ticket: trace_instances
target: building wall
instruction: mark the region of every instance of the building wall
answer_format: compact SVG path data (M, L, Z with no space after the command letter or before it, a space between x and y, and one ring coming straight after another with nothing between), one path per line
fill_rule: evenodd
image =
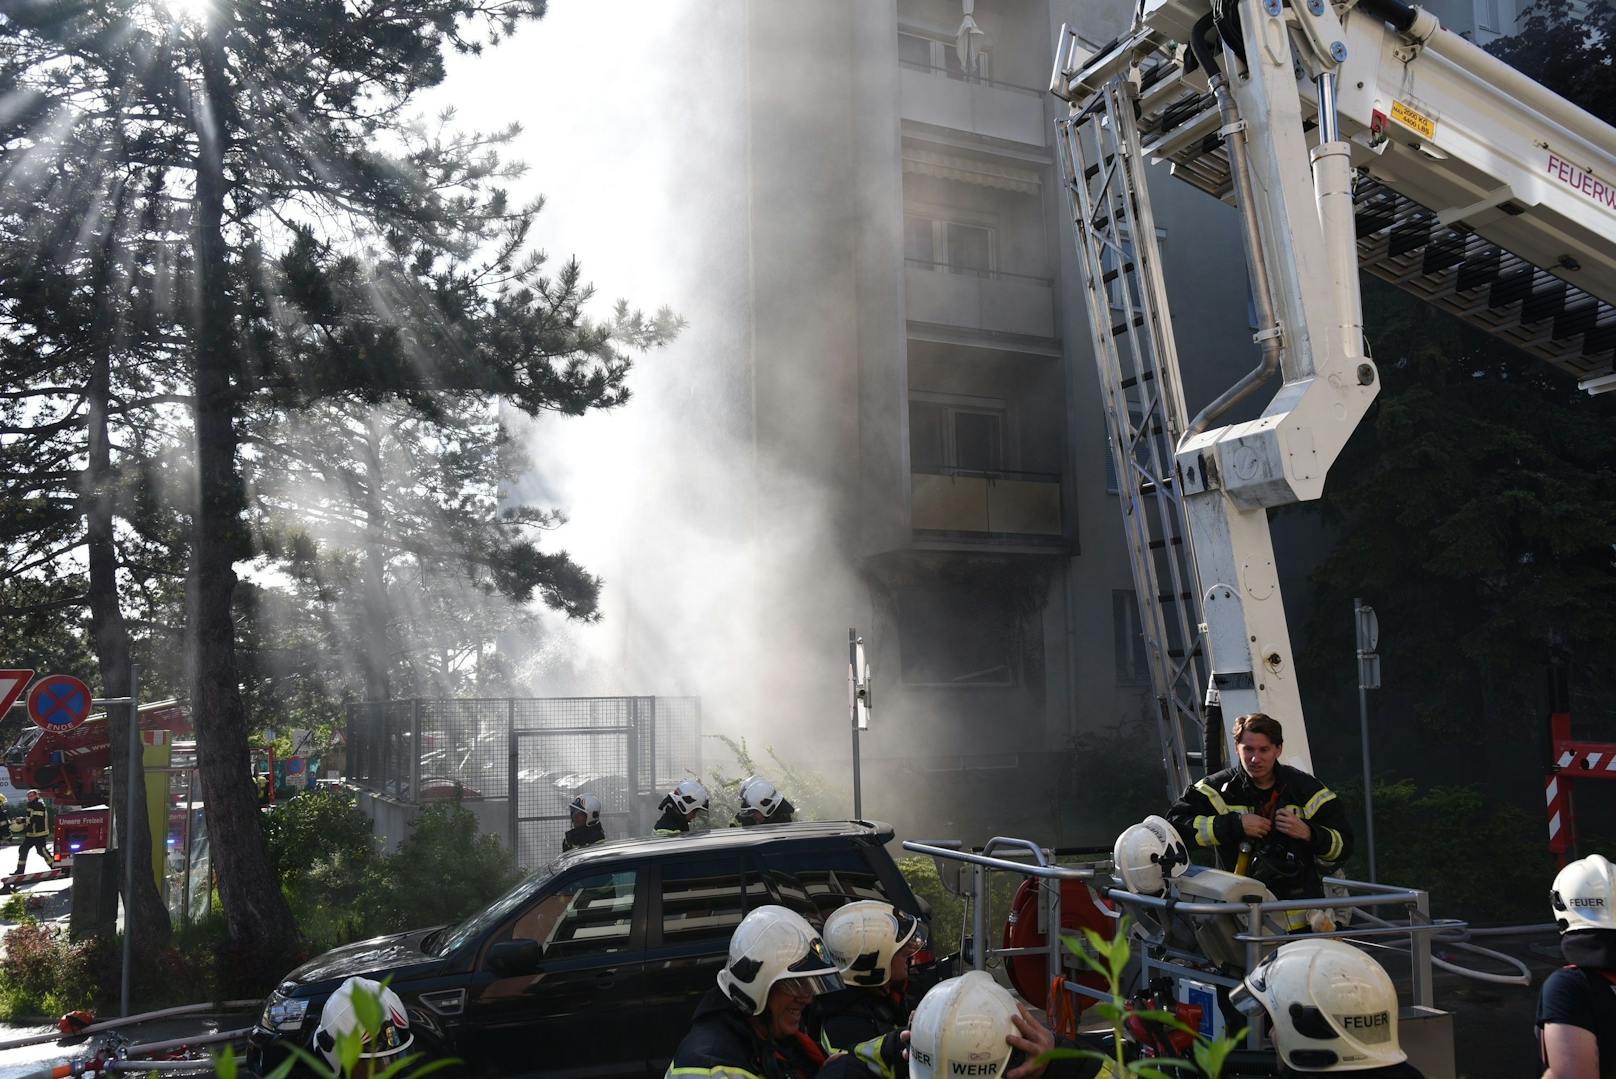
M1092 40L1107 40L1128 24L1129 2L977 0L974 16L989 45L987 63L967 76L953 42L963 16L957 0L795 2L755 0L750 6L753 337L760 533L804 551L803 567L845 559L849 573L772 582L781 617L765 628L804 650L797 673L767 688L764 698L814 703L799 751L819 763L849 759L832 637L845 624L863 631L874 673L875 724L862 740L866 814L894 821L903 834L981 839L1014 827L1050 842L1101 842L1112 833L1105 792L1075 790L1073 747L1105 745L1148 773L1160 756L1118 509L1065 200L1053 162L1052 123L1062 105L1046 93L1056 31L1067 21ZM1189 398L1204 402L1254 363L1236 215L1159 171L1151 179ZM808 494L822 499L823 515L806 530L797 509ZM807 586L815 593L806 605L785 600ZM958 798L960 789L1013 796Z

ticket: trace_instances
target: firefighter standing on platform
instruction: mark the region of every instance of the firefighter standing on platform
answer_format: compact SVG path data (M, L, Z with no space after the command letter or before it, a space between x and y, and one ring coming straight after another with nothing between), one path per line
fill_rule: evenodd
M28 790L24 811L26 821L15 873L20 874L25 872L29 852L36 849L46 863L46 869L55 865L51 853L47 847L47 841L51 833L49 811L38 789Z
M1184 840L1194 846L1215 848L1219 867L1253 877L1266 885L1279 900L1324 896L1320 865L1335 866L1351 854L1353 837L1344 811L1335 794L1309 773L1279 763L1284 735L1279 722L1261 712L1240 716L1233 725L1238 763L1191 785L1166 814ZM1305 927L1309 918L1299 910L1289 919L1293 929Z

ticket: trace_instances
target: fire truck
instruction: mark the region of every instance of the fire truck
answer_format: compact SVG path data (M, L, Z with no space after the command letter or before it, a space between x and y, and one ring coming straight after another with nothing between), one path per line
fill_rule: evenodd
M1268 521L1271 509L1322 497L1328 472L1380 389L1379 371L1364 336L1359 274L1366 271L1566 372L1591 394L1616 388L1616 130L1444 27L1432 13L1397 0L1140 0L1129 30L1097 47L1062 26L1050 89L1069 109L1057 123L1057 153L1069 209L1151 675L1168 790L1173 796L1226 759L1235 717L1257 711L1284 717L1286 762L1311 771L1311 757ZM1508 964L1511 958L1465 943L1465 924L1431 917L1426 891L1332 877L1323 898L1279 902L1252 878L1198 867L1146 895L1105 882L1103 868L1061 866L1038 844L999 836L978 853L911 841L972 904L971 960L980 968L987 955L987 872L1016 872L1038 887L1036 903L1017 902L1003 955L1017 965L1048 950L1042 984L1080 1002L1086 991L1051 927L1083 928L1124 907L1135 919L1141 982L1170 974L1182 1001L1201 991L1209 1003L1292 933L1264 921L1288 905L1342 915L1345 927L1315 931L1397 945L1409 961L1409 1001L1401 1009L1404 1046L1428 1076L1454 1075L1451 1017L1433 1006L1432 967L1503 984L1529 985L1524 965L1507 975L1464 969L1433 954L1432 941ZM1193 415L1187 405L1146 173L1152 164L1238 211L1250 290L1255 366ZM1557 714L1554 734L1560 779L1616 773L1616 746L1576 744ZM1230 421L1231 409L1273 382L1274 393L1256 419ZM1261 1048L1262 1020L1252 1019L1246 1047Z
M109 817L108 804L112 751L105 713L90 716L76 728L63 732L48 731L36 726L27 726L3 758L12 785L20 789L37 789L54 801L57 809L54 854L59 863L78 850L104 849L109 843ZM143 704L138 708L142 733L161 731L167 740L193 736L187 710L174 699Z

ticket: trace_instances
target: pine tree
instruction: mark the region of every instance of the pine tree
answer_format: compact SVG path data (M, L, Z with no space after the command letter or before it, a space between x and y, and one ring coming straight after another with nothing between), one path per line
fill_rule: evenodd
M46 125L63 113L120 116L121 148L108 153L155 176L153 233L166 237L157 288L181 306L175 350L184 370L194 502L187 506L190 571L186 589L191 704L198 728L200 773L226 920L234 948L249 962L277 960L296 931L265 854L249 775L248 732L237 638L238 564L255 555L242 448L264 410L392 401L429 418L448 400L502 399L518 409L577 412L622 401L629 351L660 344L678 325L666 311L649 320L623 307L602 324L584 317L589 294L575 263L547 276L541 258L523 255L535 207L511 207L500 185L510 174L493 151L512 133L460 137L408 126L405 113L415 92L441 81L445 51L478 49L542 14L542 3L511 0L214 3L188 21L154 0L116 0L90 5L38 1L11 6L0 26L0 42L12 50L19 87L58 100L29 126L39 158L51 154ZM531 575L535 552L523 551L511 566ZM114 190L106 185L93 196L106 207Z

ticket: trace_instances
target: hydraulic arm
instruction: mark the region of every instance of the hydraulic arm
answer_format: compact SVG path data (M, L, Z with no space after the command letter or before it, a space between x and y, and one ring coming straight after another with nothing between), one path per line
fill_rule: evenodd
M1174 484L1190 536L1210 680L1227 720L1247 711L1269 711L1287 724L1287 760L1306 768L1310 757L1268 525L1269 508L1320 497L1327 472L1378 392L1379 376L1364 344L1358 270L1369 270L1574 374L1591 393L1616 387L1611 361L1616 343L1616 131L1439 25L1433 15L1395 0L1144 0L1131 32L1096 50L1063 28L1051 90L1071 104L1062 152L1094 316L1096 293L1122 272L1159 276L1159 269L1104 251L1110 215L1095 212L1100 186L1148 161L1167 161L1174 175L1237 207L1242 219L1260 360L1253 371L1171 434L1175 448ZM1179 386L1176 351L1160 287L1140 287L1140 322L1165 341L1150 377L1163 386ZM1282 384L1257 420L1217 426L1220 417L1277 373ZM1110 159L1081 152L1081 130L1092 123L1127 134ZM1094 326L1097 354L1118 352L1116 325ZM1128 196L1133 206L1149 195L1140 181ZM1113 414L1113 439L1127 433Z

